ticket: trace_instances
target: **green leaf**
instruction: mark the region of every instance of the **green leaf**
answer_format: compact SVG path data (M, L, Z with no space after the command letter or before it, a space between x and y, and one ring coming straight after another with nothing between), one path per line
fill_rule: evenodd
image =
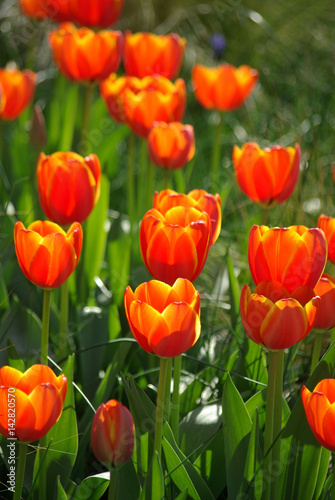
M119 470L119 494L118 496L119 500L124 500L122 499L131 500L138 500L139 498L141 489L137 473L136 472L133 461L130 460L122 466Z
M99 500L107 489L109 485L110 472L106 472L108 473L104 473L91 476L85 478L80 484L71 500Z
M281 463L283 470L280 483L279 498L285 498L285 500L311 500L316 490L322 490L321 480L326 477L329 462L327 459L327 451L324 452L314 436L307 421L301 398L301 395L295 405L286 426L283 431L281 442ZM335 366L335 343L333 343L320 361L306 385L312 391L315 386L320 380L333 377Z
M60 481L60 477L58 477L57 480L57 500L68 500L68 497L62 486L61 482Z
M140 500L160 500L164 499L164 478L162 469L159 457L156 450L153 455L152 460L147 477L144 484Z
M232 381L230 376L228 376L225 383L223 391L222 409L223 421L224 447L225 450L227 482L229 498L236 499L241 491L243 482L251 430L252 430L252 422L241 396Z
M197 500L205 499L208 500L214 500L214 496L205 482L191 463L185 456L178 447L175 441L171 429L166 422L163 427L163 442L162 444L168 472L172 480L181 491L184 491L187 487L189 498Z
M7 347L8 365L22 372L26 371L25 370L25 365L23 361L17 351L10 339L8 339L7 342Z
M188 496L188 490L187 488L177 496L175 500L187 500Z
M153 435L155 428L155 414L156 410L155 406L143 390L136 383L133 378L127 380L122 376L123 384L128 400L131 412L133 417L136 430L142 434L148 433Z
M129 284L130 270L130 264L132 240L128 235L123 234L122 236L108 243L108 257L110 265L109 267L110 271L111 290L113 295L113 302L119 306L123 303L123 299L125 288Z

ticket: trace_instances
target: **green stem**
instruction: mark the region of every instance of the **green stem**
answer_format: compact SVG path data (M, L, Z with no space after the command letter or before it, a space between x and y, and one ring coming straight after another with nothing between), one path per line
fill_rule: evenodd
M41 364L48 365L48 354L49 332L49 326L50 310L51 294L51 290L44 290L43 297L43 303L42 324L41 347Z
M133 235L134 228L135 222L135 178L134 174L135 140L135 134L131 131L129 138L128 152L127 175L127 193L128 213L130 225L130 232L131 238Z
M281 441L280 436L282 424L282 404L283 382L284 350L275 351L276 360L275 383L274 406L273 433L273 437L274 443L272 451L272 464L276 466L276 473L273 478L272 485L272 494L271 499L276 500L277 498L279 486L279 481L280 477L278 473L280 469L280 451Z
M13 500L20 500L21 498L21 494L23 486L26 461L27 452L28 444L26 443L19 443L20 448L19 449L19 456L17 469L16 473L15 484L15 491L13 496Z
M86 240L84 239L81 251L80 258L77 268L76 273L76 290L77 300L78 304L82 305L86 302L88 295L89 286L86 274L85 273L85 264L86 244ZM83 235L85 235L85 230L86 222L85 220L82 224Z
M266 226L267 225L268 217L268 211L269 209L262 207L261 224Z
M182 357L181 355L174 358L174 378L172 400L172 404L170 421L172 430L177 444L178 446L179 438L179 419L180 399L180 395L179 390L181 373Z
M163 189L165 190L170 188L170 182L172 171L171 169L166 168L165 167L164 172Z
M171 388L172 368L172 358L168 358L168 362L166 378L165 398L164 403L164 418L167 422L169 420L170 410L170 402Z
M39 447L38 452L39 460L38 465L39 463L39 500L44 500L47 498L46 495L46 489L47 491L46 484L46 455L47 449L46 451L47 446L46 445L47 441L46 436L44 436L40 439L39 443Z
M61 359L66 358L67 354L67 328L68 320L69 300L68 279L61 285L60 290L61 295L60 300L60 320L59 343L59 347L58 358Z
M85 91L84 106L83 112L82 129L82 143L85 144L86 140L87 142L89 127L90 111L94 88L94 85L91 85L87 86Z
M155 429L154 446L154 451L157 451L159 458L161 458L161 453L162 435L164 416L164 408L166 385L166 381L168 369L169 359L167 358L160 358L160 372L159 377L157 398L156 411Z
M317 365L319 361L321 352L322 343L323 337L323 333L319 331L315 331L315 335L313 351L312 356L311 368L311 372L312 374Z
M142 139L141 142L140 152L139 173L139 179L137 195L138 195L137 218L139 221L143 216L145 212L146 202L146 195L148 187L147 188L148 180L148 161L147 144L146 140Z
M114 469L110 471L110 482L108 490L108 500L116 500L117 498L119 486L119 471L116 469Z
M274 427L274 411L275 391L276 369L276 363L277 359L276 355L276 351L269 351L268 382L266 396L266 413L264 437L264 478L264 483L263 487L264 493L264 500L272 500L271 495L271 484L269 471L271 470L272 458L272 453L273 449L271 449L273 443Z
M154 164L150 160L149 165L148 172L147 191L147 195L146 210L148 210L152 208L153 202L154 188L155 182L155 170L156 168Z
M223 122L223 114L221 111L219 114L219 121L216 128L214 139L212 152L211 171L211 186L214 193L219 188L219 169L221 150L221 137Z
M333 328L331 329L330 338L330 343L331 343L335 341L335 328Z

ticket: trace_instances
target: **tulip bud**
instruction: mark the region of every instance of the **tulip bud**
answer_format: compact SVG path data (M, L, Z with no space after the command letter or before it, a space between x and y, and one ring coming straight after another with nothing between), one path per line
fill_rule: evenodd
M114 468L125 463L131 458L134 447L134 425L132 416L129 410L119 402L113 399L109 401L105 404L101 404L97 411L93 420L91 431L91 444L95 457L108 468Z

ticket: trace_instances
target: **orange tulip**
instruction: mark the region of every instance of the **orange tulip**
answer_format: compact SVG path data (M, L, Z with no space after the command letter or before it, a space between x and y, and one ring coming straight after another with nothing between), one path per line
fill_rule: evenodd
M324 379L319 382L314 389L312 393L303 385L301 395L308 422L314 435L320 444L331 451L335 451L335 435L334 431L335 425L335 379Z
M328 247L328 260L335 263L335 218L326 216L327 215L321 214L318 220L317 227L321 229L324 233L327 241Z
M20 5L25 15L33 18L42 19L48 18L59 22L62 21L68 21L72 20L72 17L70 5L70 0L20 0Z
M222 64L215 68L209 68L196 63L192 70L192 79L195 96L202 106L209 109L214 109L222 111L231 111L241 106L251 93L258 79L258 71L247 66L243 65L237 68L229 64Z
M114 399L100 405L95 414L92 425L91 432L91 444L94 454L99 461L109 468L114 468L125 463L131 458L134 448L134 424L132 416L129 410L119 402Z
M165 35L156 35L152 33L137 33L133 34L129 31L125 31L125 38L123 62L126 74L140 78L150 75L160 75L171 80L176 78L182 65L186 43L186 39L179 37L179 35L173 33Z
M0 433L9 438L16 438L21 441L26 442L34 441L38 440L45 435L58 420L61 415L67 390L67 378L63 375L57 377L51 369L45 365L33 365L23 373L13 367L7 366L0 367Z
M210 218L211 224L210 246L217 240L221 230L221 200L219 194L213 195L208 193L204 190L193 190L187 194L181 194L169 189L159 192L155 192L152 206L164 215L172 208L177 206L192 207L201 212L207 212Z
M236 179L239 186L243 193L253 201L269 206L286 201L292 195L298 179L300 162L300 148L298 144L295 145L295 149L290 147L286 148L280 146L276 146L262 150L256 143L246 143L240 148L234 145L233 152L233 161Z
M135 93L137 91L137 87L138 79L134 77L129 77L123 76L119 77L114 72L106 79L100 83L100 93L105 103L110 114L117 122L121 123L125 122L126 118L126 114L124 108L123 93L126 87L130 87Z
M151 209L144 215L140 228L140 247L143 260L147 268L153 277L171 285L180 277L194 281L199 275L205 264L209 250L211 225L209 216L206 212L202 212L190 207L176 206L167 211L164 215L156 209Z
M319 281L314 288L315 294L321 298L318 316L315 325L315 329L327 330L331 328L335 327L335 306L334 308L335 300L335 278L328 274L324 273L321 277Z
M256 285L263 281L276 281L281 283L290 293L299 287L305 285L313 289L323 273L327 258L327 244L323 233L319 228L309 229L304 226L292 226L288 228L280 228L276 227L270 229L266 226L260 226L254 225L250 232L248 253L249 265L252 277Z
M76 28L72 23L62 23L59 28L49 33L49 42L53 53L54 59L61 72L71 80L89 83L100 81L104 79L117 70L120 64L122 55L123 37L122 33L118 31L105 31L95 32L88 28Z
M179 122L173 122L169 123L161 122L155 122L152 127L147 138L148 142L148 151L150 159L156 166L169 169L178 169L183 167L194 157L195 149L194 128L190 125L184 125Z
M16 253L19 264L26 277L36 285L46 289L52 289L57 287L64 283L76 268L81 251L83 238L81 225L76 222L72 224L67 233L58 225L49 221L35 221L26 229L21 221L16 223L14 229L14 240Z
M315 323L317 316L320 298L316 297L312 289L305 286L299 287L290 294L281 283L269 281L268 282L262 281L256 288L254 293L251 293L249 286L245 285L242 290L240 301L240 311L242 323L245 331L251 340L272 350L286 349L301 341L312 329Z
M100 163L97 156L92 154L84 158L76 153L68 152L57 152L47 157L43 152L39 156L37 168L37 175L38 189L41 206L48 219L63 225L67 225L76 221L83 222L88 217L99 198L100 192L100 182L101 170Z
M33 98L37 81L37 74L29 70L19 71L17 68L0 68L0 79L1 95L0 118L7 120L11 120L16 119L31 102Z
M124 4L124 0L69 0L70 2L74 22L83 26L105 28L112 25L117 22L122 12Z
M131 332L141 347L150 353L166 358L179 356L193 346L199 338L200 332L200 295L189 280L178 278L172 286L162 282L153 280L142 284L133 292L129 286L125 289L124 299L125 309Z
M121 97L125 114L125 121L135 133L142 137L147 137L154 122L159 121L168 122L181 121L184 115L186 104L186 88L184 80L178 78L175 83L161 76L148 76L142 79L138 79L132 78L132 86L126 85L122 93Z

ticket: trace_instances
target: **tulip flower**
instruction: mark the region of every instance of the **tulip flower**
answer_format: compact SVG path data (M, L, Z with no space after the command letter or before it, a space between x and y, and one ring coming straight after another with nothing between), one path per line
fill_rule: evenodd
M327 243L322 231L316 228L310 229L301 225L284 228L261 226L254 225L249 236L248 258L251 275L256 285L263 281L276 281L281 283L290 293L300 286L315 287L323 272L327 258Z
M73 18L76 23L84 26L105 28L114 24L119 20L124 6L124 0L70 0Z
M31 102L33 98L37 81L37 74L29 70L18 71L18 69L9 67L0 69L1 104L0 109L0 119L9 120L13 120L17 118Z
M320 303L318 316L315 325L315 329L326 330L335 327L335 306L334 308L335 300L335 278L328 274L324 273L321 277L319 281L314 288L315 295L319 296L321 300Z
M220 233L221 227L221 200L219 194L213 195L208 193L204 190L199 190L197 189L193 190L187 194L181 194L169 189L159 192L155 192L153 200L153 207L164 215L170 209L177 206L192 207L201 212L205 212L209 215L211 223L211 228L210 245L212 245L217 239Z
M167 211L164 215L156 209L151 209L144 215L140 228L140 249L143 260L148 270L154 278L172 285L178 277L194 281L199 275L205 264L210 244L211 221L207 212L201 212L191 207L176 206Z
M186 88L184 80L178 78L175 83L161 76L148 76L142 79L134 77L122 77L118 78L112 75L100 85L100 91L111 115L118 121L127 123L134 132L142 137L147 137L154 122L159 121L167 122L180 121L183 117L186 105Z
M47 434L47 433L59 419L61 415L67 390L67 380L64 375L56 376L50 367L43 365L37 365L32 366L23 373L13 367L7 366L0 367L0 433L9 438L16 438L23 442L29 442L38 440ZM11 415L14 415L12 420Z
M335 435L334 431L335 421L335 379L324 379L318 383L311 393L304 385L302 388L301 394L303 404L308 422L315 437L320 444L329 450L335 452Z
M290 147L286 148L280 146L276 146L262 150L256 143L245 143L241 148L234 146L233 151L233 161L236 179L239 186L243 193L253 201L259 203L268 207L274 204L285 202L292 195L298 179L300 162L300 148L298 144L295 145L295 149Z
M118 31L105 31L95 32L88 28L76 28L72 23L62 23L59 28L49 33L49 41L53 54L55 62L63 74L72 81L78 81L88 83L92 83L100 81L104 79L117 70L120 64L122 55L123 37L122 33Z
M222 111L231 111L241 106L251 93L258 79L258 71L247 66L243 65L237 68L229 64L222 64L215 68L210 68L196 63L192 70L192 79L195 96L202 106L208 109L214 109Z
M44 289L49 290L57 287L64 283L76 268L81 251L83 238L81 225L76 222L72 224L67 233L58 225L49 221L35 221L26 229L22 222L18 221L15 225L14 230L14 240L16 253L19 265L26 277L36 285Z
M41 206L47 218L61 225L67 225L76 221L79 222L86 220L97 202L100 194L100 182L101 170L100 163L97 156L92 154L84 158L76 153L68 152L57 152L47 157L43 152L39 156L37 168L37 177L38 189Z
M147 138L148 144L148 151L150 159L156 166L173 170L182 168L194 157L195 149L194 128L190 125L184 125L179 122L173 122L169 123L161 122L155 122L152 127Z
M72 15L71 11L70 0L20 0L20 5L22 10L26 16L38 19L44 19L46 18L60 22L65 21L72 21Z
M271 350L280 350L288 348L299 342L308 335L314 326L316 321L320 299L315 294L312 289L305 286L300 287L291 293L280 283L273 281L262 281L256 288L254 293L251 293L249 286L245 285L242 290L240 301L240 311L242 323L245 330L250 339L256 343L264 346Z
M327 216L323 214L318 219L317 227L321 229L324 233L327 241L328 247L328 260L335 263L335 218Z
M124 300L125 310L131 331L140 346L148 352L163 358L167 358L179 356L193 346L199 338L200 332L200 295L189 280L178 278L172 286L165 283L154 280L142 284L133 292L129 286L125 289Z
M133 34L129 31L125 31L124 53L123 60L125 71L127 75L142 78L149 75L160 75L171 80L175 79L179 72L182 64L186 45L186 39L179 37L179 35L173 33L165 35L156 35L152 33L137 33Z
M134 424L132 416L129 410L119 402L114 399L100 405L95 414L91 429L91 444L95 457L108 468L114 468L125 463L131 458L134 447Z

